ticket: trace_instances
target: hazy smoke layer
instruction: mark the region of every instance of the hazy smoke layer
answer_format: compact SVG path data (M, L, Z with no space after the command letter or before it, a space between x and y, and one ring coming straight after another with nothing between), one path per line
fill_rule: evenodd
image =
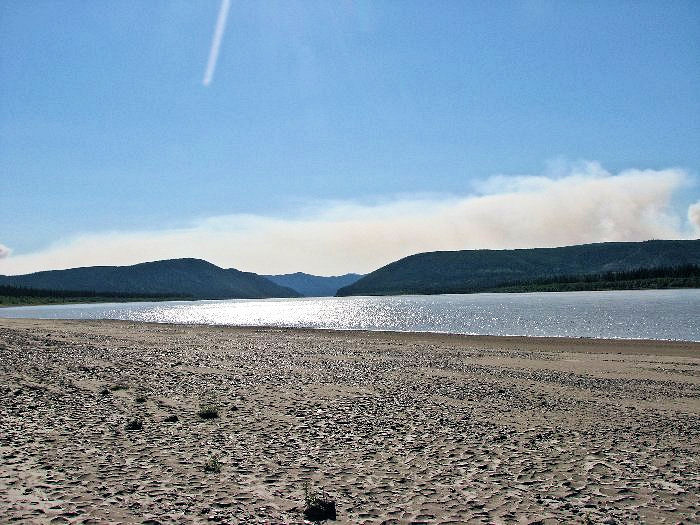
M683 170L628 170L613 176L594 162L557 176L494 177L479 185L480 193L468 196L437 199L402 199L372 206L349 203L330 203L292 219L236 215L211 218L181 230L128 232L83 235L57 243L41 252L14 256L0 261L0 273L22 273L43 269L102 264L130 264L141 261L180 257L204 258L218 265L263 273L283 273L301 270L325 275L349 272L368 272L397 259L417 252L474 248L502 248L552 246L608 241L635 241L653 238L691 238L700 232L700 202L686 210L671 209L671 197L690 181Z
M9 248L2 244L0 244L0 259L2 259L7 257L10 255L11 251Z
M695 229L696 234L700 234L700 202L696 202L696 203L690 206L688 210L688 219Z

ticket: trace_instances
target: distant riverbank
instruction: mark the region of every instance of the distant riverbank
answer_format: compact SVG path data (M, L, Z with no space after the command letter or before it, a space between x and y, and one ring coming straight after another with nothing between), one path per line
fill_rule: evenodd
M153 302L183 300L188 300L188 298L166 297L161 298L144 296L145 297L108 297L104 296L84 297L41 297L21 296L17 297L11 296L0 296L0 308L27 306L38 306L53 305L76 304L113 303L144 302Z
M423 287L420 292L408 289L403 292L376 295L422 295L441 294L510 293L551 292L634 290L700 289L700 265L687 265L678 267L640 269L627 272L609 272L601 274L594 274L567 276L557 276L526 281L514 281L490 287L485 287L444 290L438 288L432 289ZM127 302L146 302L188 300L195 300L193 296L172 294L132 294L116 292L95 292L33 289L24 287L0 286L0 307L8 306Z
M0 285L0 307L18 306L66 304L101 303L122 302L163 301L186 300L192 298L186 295L172 294L142 293L103 292L97 291L56 290L7 285Z

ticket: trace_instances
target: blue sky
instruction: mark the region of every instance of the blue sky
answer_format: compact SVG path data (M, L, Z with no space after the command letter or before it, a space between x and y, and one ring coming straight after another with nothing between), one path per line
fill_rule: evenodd
M407 220L421 215L405 203L421 202L420 211L480 194L478 189L495 175L567 178L586 161L598 163L585 176L615 178L626 169L655 170L664 181L669 169L677 169L659 200L638 209L640 215L659 210L670 235L698 237L687 208L700 200L696 176L700 168L700 10L699 2L556 2L540 1L484 2L342 1L304 2L232 1L213 82L206 87L202 82L220 1L79 2L6 0L0 4L0 243L13 252L0 262L0 273L95 262L81 252L58 264L54 254L83 236L159 234L217 224L218 231L250 228L251 221L288 221L302 230L310 212L314 220L357 220L358 215L383 216L387 209L409 209ZM259 267L292 271L330 255L323 242L312 259L269 265L264 255L242 255L245 244L211 257L221 264L255 271ZM470 241L470 236L424 248L512 246L506 235L502 242ZM613 233L583 240L633 239L659 233L653 229L633 233L626 224ZM365 270L403 252L399 249L360 268L345 268L341 262L317 268L318 272ZM138 250L126 259L104 250L105 261L136 262ZM164 250L162 255L200 255L186 248ZM547 243L546 232L534 232L532 243ZM32 264L10 265L32 254ZM597 215L588 219L596 224L611 220ZM374 252L382 239L363 249Z

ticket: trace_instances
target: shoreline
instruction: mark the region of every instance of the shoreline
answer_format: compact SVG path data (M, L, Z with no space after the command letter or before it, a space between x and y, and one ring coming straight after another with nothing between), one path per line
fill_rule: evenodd
M7 520L141 523L145 521L303 524L305 486L328 493L337 503L338 523L479 523L483 522L602 523L700 521L696 500L700 479L687 475L700 469L700 344L657 341L471 336L445 334L190 325L124 321L1 319L0 326L0 512ZM215 407L218 417L207 420L198 415L203 404ZM128 425L137 419L141 424L132 431Z
M564 345L569 351L596 353L608 353L617 352L630 353L639 352L653 354L660 348L666 349L663 355L689 355L700 358L700 341L672 339L619 338L589 337L473 334L424 331L406 331L382 329L349 329L260 325L236 325L193 323L177 323L150 321L139 321L119 319L56 319L50 318L0 317L0 326L3 322L36 321L56 322L134 324L141 325L222 329L245 332L255 331L312 333L341 335L354 334L370 338L385 336L408 340L458 343L464 346L502 344L523 346L530 349L539 348L545 351L555 351Z
M400 297L415 296L419 297L432 296L448 296L455 295L459 296L482 295L514 295L537 294L557 294L587 292L642 292L690 290L700 290L700 287L693 286L685 287L677 287L639 288L600 288L565 290L502 291L489 291L432 293L380 294L358 295L324 296L276 297L250 298L230 298L226 299L204 298L167 298L163 299L149 298L125 298L121 300L109 301L74 301L39 303L15 304L0 304L0 308L15 307L29 307L70 305L115 304L137 302L186 302L209 301L250 300L306 299L319 299L334 298L338 299L364 297Z

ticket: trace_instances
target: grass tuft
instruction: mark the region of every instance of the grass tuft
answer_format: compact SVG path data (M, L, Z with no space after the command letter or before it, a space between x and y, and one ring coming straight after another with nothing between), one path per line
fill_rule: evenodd
M210 403L202 404L197 414L200 418L205 419L214 419L219 417L219 412L217 407Z
M220 473L222 466L217 457L213 455L210 459L205 462L204 467L204 471L207 473Z
M337 516L336 510L335 501L329 498L325 491L320 492L313 491L307 482L305 486L305 497L304 516L307 520L316 522L326 520L335 520Z
M132 431L142 430L143 426L143 424L141 420L136 418L131 420L127 422L125 426L125 430Z

